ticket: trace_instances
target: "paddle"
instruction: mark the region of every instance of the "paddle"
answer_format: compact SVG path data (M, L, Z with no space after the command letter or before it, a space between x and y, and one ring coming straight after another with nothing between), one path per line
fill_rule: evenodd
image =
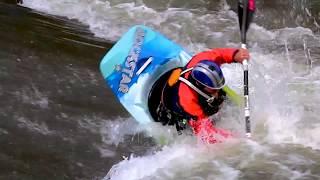
M246 48L246 34L252 19L255 9L255 1L253 0L239 0L238 3L238 15L240 28L241 34L241 48L247 49ZM243 64L244 72L244 93L245 109L244 107L245 113L245 119L246 131L246 135L249 139L251 136L250 115L249 100L249 96L248 75L248 62L249 61L245 60L241 63Z

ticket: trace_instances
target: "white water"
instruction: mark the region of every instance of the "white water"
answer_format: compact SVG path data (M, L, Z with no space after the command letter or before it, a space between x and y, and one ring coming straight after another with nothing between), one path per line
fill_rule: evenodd
M194 138L187 136L176 136L173 130L154 125L147 127L138 127L135 123L131 124L132 119L101 127L101 135L106 144L117 144L123 141L124 134L135 134L144 128L151 129L155 138L164 135L170 142L161 149L139 157L133 155L117 164L111 169L106 178L115 179L231 179L262 177L259 172L270 177L294 179L310 178L315 179L320 178L319 173L315 173L314 166L320 163L320 159L315 152L320 149L320 122L319 115L320 93L319 68L316 64L318 51L309 51L313 48L318 48L319 39L309 29L300 27L268 30L253 23L248 34L248 39L251 56L249 73L251 112L253 135L252 141L241 138L231 140L225 143L207 146L197 142ZM189 51L194 53L212 47L239 47L239 33L236 14L228 9L226 4L218 4L223 8L218 12L212 12L203 13L200 9L168 8L159 12L147 6L141 1L129 2L125 1L79 0L24 0L25 6L47 13L75 19L89 26L90 30L97 36L113 41L117 40L130 26L138 24L148 25L161 32L181 44ZM221 118L220 126L233 130L241 136L244 131L244 127L242 110L228 104L220 114ZM231 87L242 94L242 69L240 65L233 64L224 66L224 71ZM113 152L102 150L105 156L112 156Z

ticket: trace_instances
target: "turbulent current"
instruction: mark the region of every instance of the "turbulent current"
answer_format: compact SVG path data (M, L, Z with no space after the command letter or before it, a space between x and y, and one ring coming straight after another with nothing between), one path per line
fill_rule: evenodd
M214 117L219 127L226 128L236 133L237 137L218 144L210 145L203 144L194 137L186 135L178 136L174 129L155 124L140 126L123 108L106 85L99 71L99 63L103 56L112 46L131 26L139 24L150 26L183 46L188 52L195 53L215 47L240 47L240 35L236 9L236 1L230 0L213 1L207 0L165 0L161 1L147 0L25 0L19 6L8 0L0 2L0 83L0 179L77 179L132 180L203 180L212 179L223 180L286 179L299 180L320 179L320 107L320 49L319 23L320 5L316 0L258 0L256 13L247 35L248 46L251 57L249 67L249 85L253 138L247 139L244 135L245 129L243 107L239 108L231 103L226 103L220 113ZM243 95L243 70L240 64L230 64L222 66L229 86L239 93Z

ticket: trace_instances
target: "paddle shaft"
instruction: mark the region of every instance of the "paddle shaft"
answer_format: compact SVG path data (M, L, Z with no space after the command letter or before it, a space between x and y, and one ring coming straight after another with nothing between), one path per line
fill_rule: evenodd
M248 60L246 59L241 63L243 64L244 74L244 109L245 121L246 131L246 135L249 139L251 137L251 133L250 116L249 96L248 73ZM249 26L250 17L248 20L248 0L242 0L242 11L240 14L243 16L238 18L242 18L240 22L243 24L240 24L241 28L241 43L242 41L241 48L246 49L247 49L246 44L246 33Z
M249 93L248 76L248 60L245 60L241 63L243 64L244 72L244 104L245 102L244 107L245 122L246 128L246 135L247 137L251 137L251 133L250 118L250 114L249 97ZM242 44L241 47L244 49L246 49L246 44Z

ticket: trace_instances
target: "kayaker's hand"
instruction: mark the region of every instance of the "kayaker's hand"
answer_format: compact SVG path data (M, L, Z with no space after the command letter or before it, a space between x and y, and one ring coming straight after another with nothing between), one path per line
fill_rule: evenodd
M249 51L247 49L239 48L238 51L234 56L234 61L241 63L244 61L242 60L246 60L244 59L249 60L250 58Z

